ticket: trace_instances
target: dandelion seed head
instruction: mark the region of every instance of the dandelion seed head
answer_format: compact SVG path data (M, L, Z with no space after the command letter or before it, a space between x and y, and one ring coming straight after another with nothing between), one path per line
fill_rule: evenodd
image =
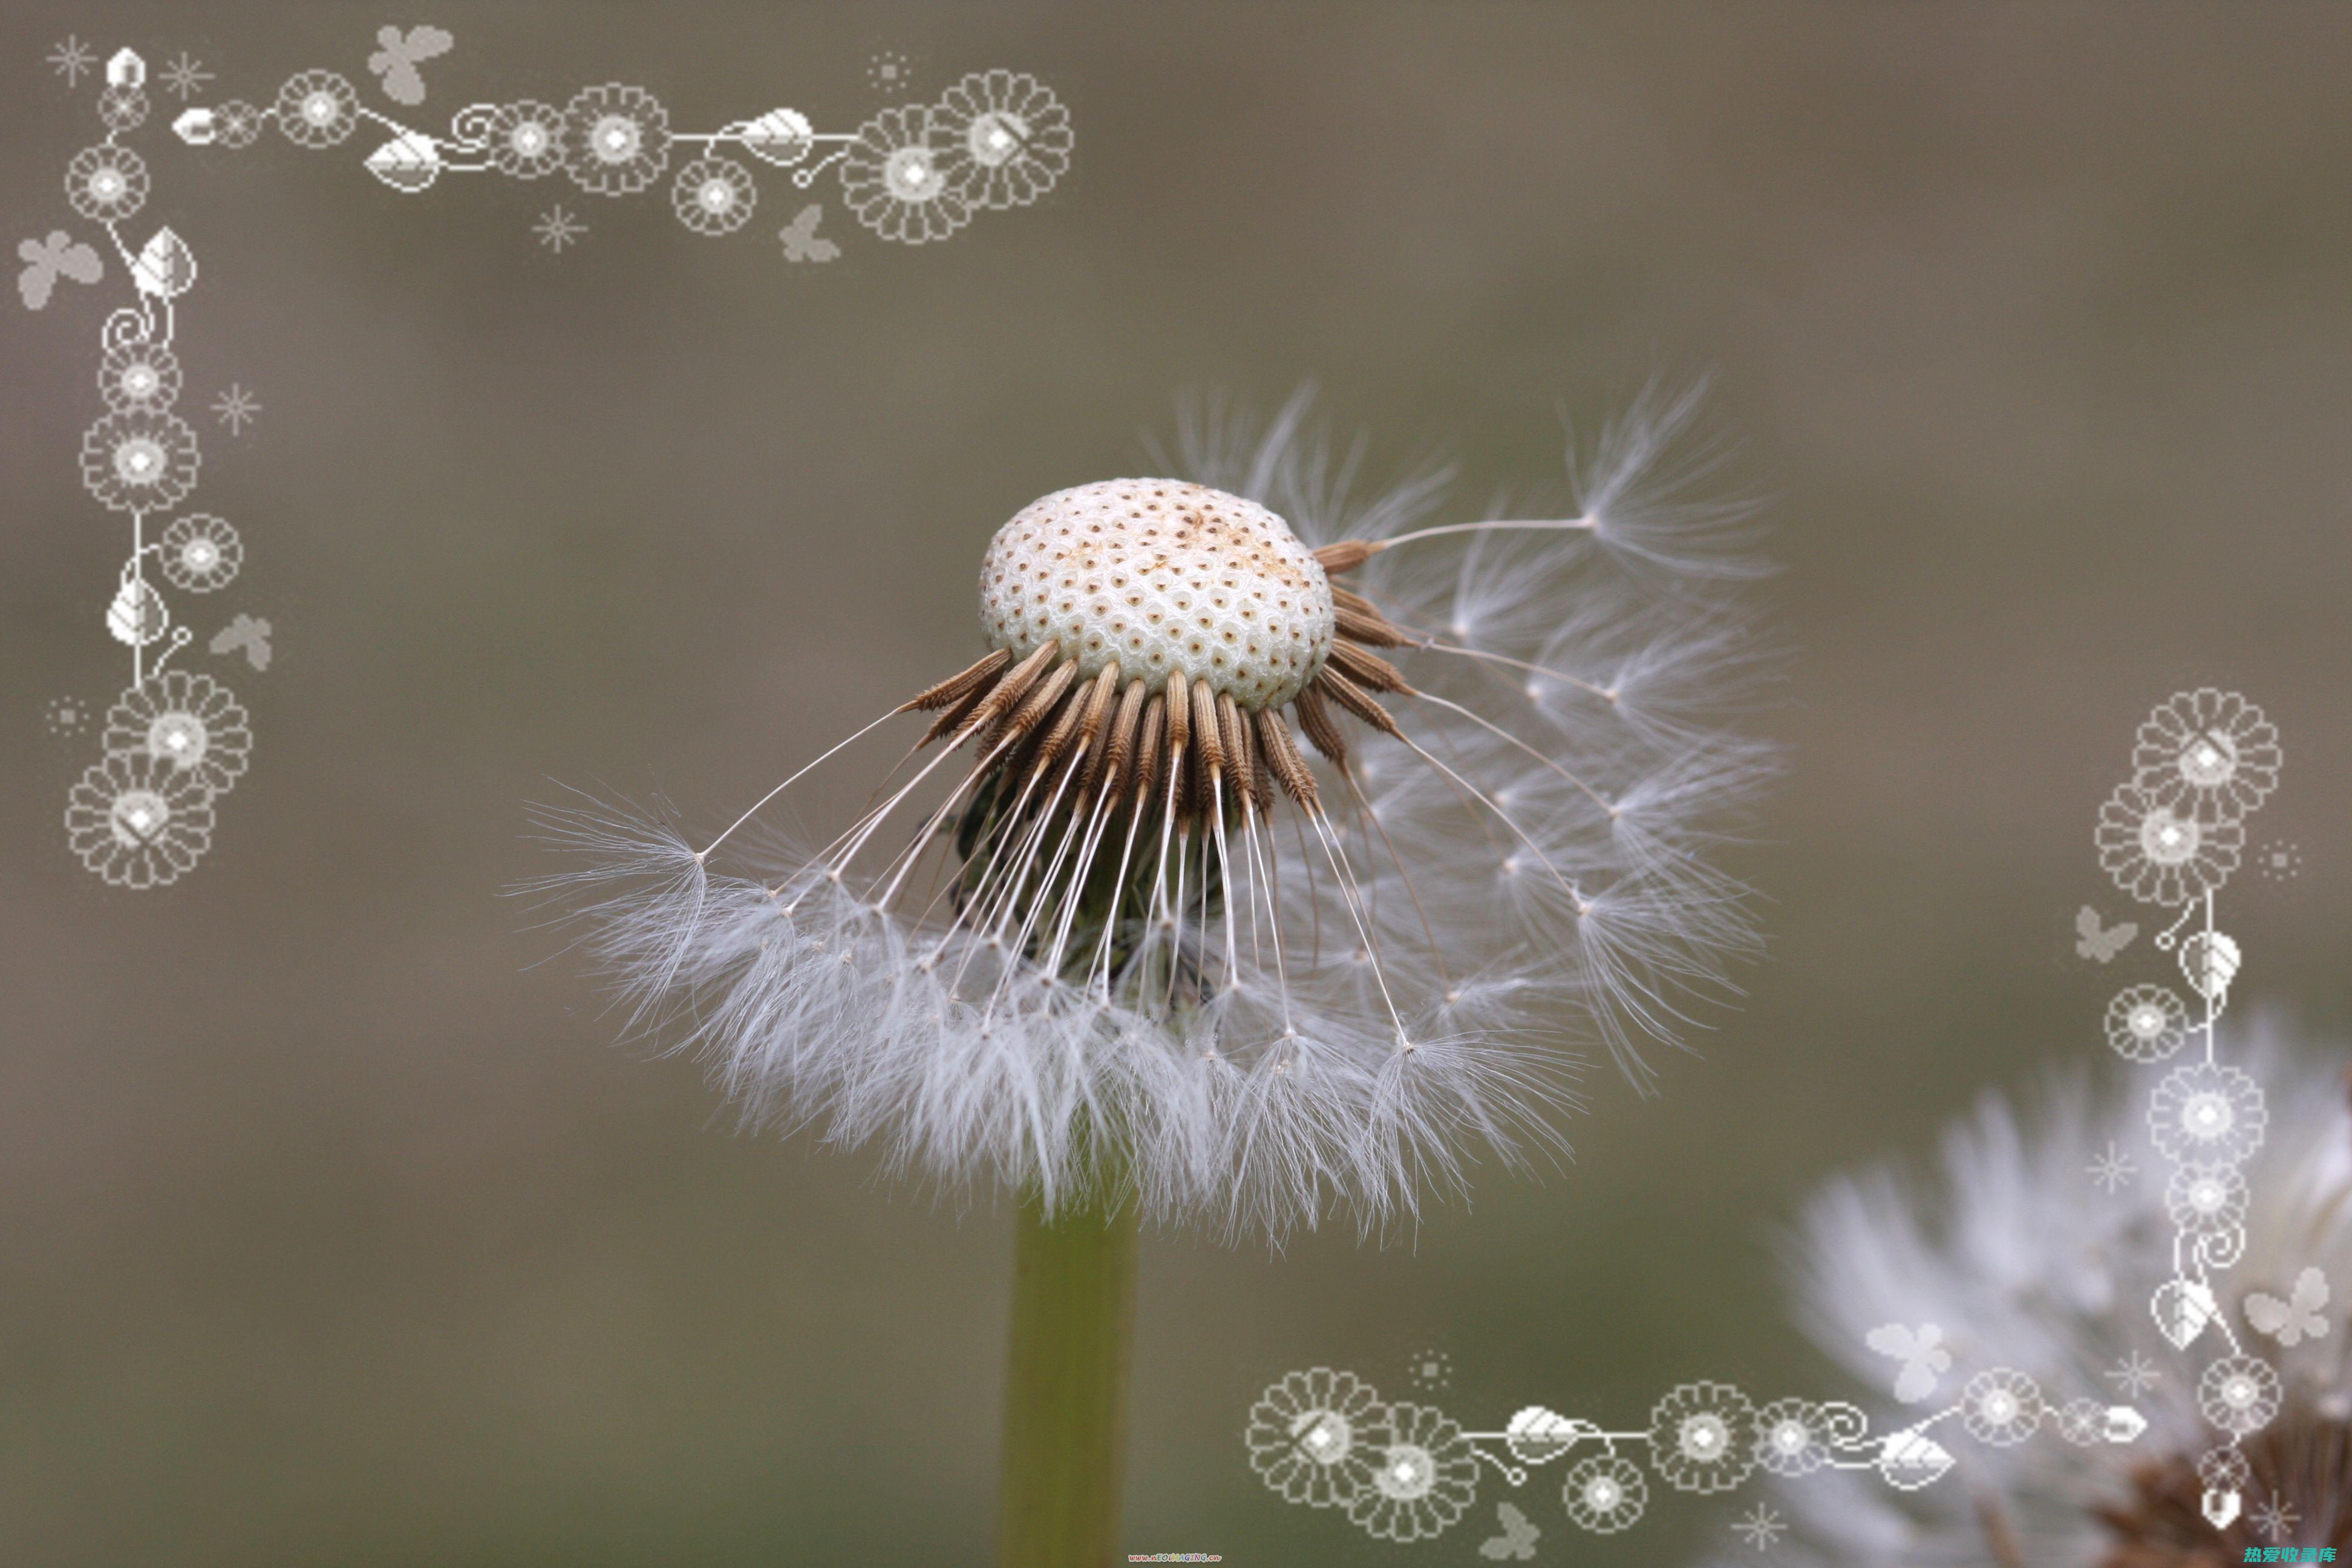
M1701 692L1727 573L1706 571L1656 600L1581 523L1443 519L1444 469L1381 490L1358 482L1364 448L1310 431L1299 399L1258 430L1225 416L1184 426L1176 478L1107 480L1046 495L1000 527L981 561L981 658L898 710L929 726L866 808L826 842L752 844L761 801L707 844L582 811L552 820L553 836L592 864L543 885L581 906L590 959L611 975L634 1026L703 1056L747 1120L878 1152L890 1171L954 1193L997 1185L1034 1193L1048 1211L1080 1199L1131 1201L1154 1220L1274 1238L1345 1212L1368 1230L1412 1222L1425 1200L1465 1191L1474 1167L1522 1165L1559 1152L1581 1044L1596 1040L1645 1086L1644 1042L1678 1043L1703 1002L1729 994L1728 963L1752 945L1742 889L1706 862L1725 831L1714 823L1768 772L1760 753L1715 731ZM1646 652L1694 701L1637 724L1579 683L1589 667L1634 668ZM1642 518L1643 475L1608 472L1612 505ZM854 735L806 766L856 766ZM1646 462L1670 431L1612 449Z
M1082 680L1111 664L1159 691L1172 670L1255 710L1287 704L1321 668L1334 629L1333 596L1324 571L1281 517L1253 501L1202 485L1168 479L1118 479L1087 484L1053 493L1027 506L997 532L983 561L980 581L982 629L990 645L1023 658L1050 641L1076 658Z

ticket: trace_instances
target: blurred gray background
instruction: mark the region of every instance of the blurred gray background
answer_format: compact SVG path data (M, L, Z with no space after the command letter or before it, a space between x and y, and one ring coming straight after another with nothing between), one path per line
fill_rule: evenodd
M803 199L771 174L752 228L717 242L681 230L659 189L628 202L484 177L398 196L340 151L184 149L157 117L135 136L157 186L135 229L172 223L202 263L180 337L194 405L237 381L265 406L240 440L210 422L199 501L245 531L246 576L215 605L268 616L279 656L266 675L215 662L253 709L257 753L200 869L165 892L110 890L67 854L58 812L97 743L45 732L52 698L108 701L126 675L99 624L121 532L77 483L100 316L121 278L0 319L0 1560L25 1564L963 1563L988 1553L1009 1222L878 1187L862 1163L736 1132L692 1064L618 1049L593 994L502 888L539 868L521 809L562 781L671 797L697 821L732 812L827 739L970 657L972 573L991 530L1045 490L1128 471L1188 387L1271 405L1307 377L1398 460L1435 445L1465 463L1465 496L1557 475L1557 406L1596 419L1657 374L1715 376L1714 426L1740 443L1727 479L1769 497L1789 680L1756 723L1789 742L1794 770L1740 863L1772 899L1750 999L1644 1103L1599 1070L1571 1170L1538 1184L1499 1178L1386 1247L1309 1236L1279 1257L1160 1237L1143 1258L1128 1546L1247 1563L1476 1562L1477 1522L1409 1553L1274 1499L1247 1470L1238 1434L1257 1389L1290 1368L1330 1363L1402 1394L1413 1351L1451 1355L1447 1410L1482 1426L1532 1401L1632 1426L1673 1382L1723 1376L1764 1395L1843 1386L1785 1322L1775 1237L1811 1186L1846 1164L1913 1155L1979 1091L2091 1057L2111 976L2073 954L2075 908L2123 912L2088 840L2143 710L2181 686L2240 685L2282 724L2289 774L2254 833L2303 847L2300 879L2232 885L2246 994L2343 1031L2352 736L2346 422L2352 405L2352 11L2321 5L1002 7L440 5L411 17L346 5L11 4L0 24L0 200L10 237L95 234L58 189L96 115L41 62L67 34L215 70L207 95L266 101L301 67L365 74L377 25L432 20L456 33L418 122L466 103L634 80L700 127L789 103L832 128L998 64L1036 72L1073 107L1076 166L1048 201L916 251L876 241L823 189L838 263L788 267L773 231ZM1627 1538L1569 1541L1552 1479L1521 1496L1554 1561L1654 1563L1724 1542L1731 1506L1678 1498ZM529 230L560 199L593 231L557 257ZM879 49L912 58L911 94L868 86ZM848 779L806 797L813 817L855 804Z

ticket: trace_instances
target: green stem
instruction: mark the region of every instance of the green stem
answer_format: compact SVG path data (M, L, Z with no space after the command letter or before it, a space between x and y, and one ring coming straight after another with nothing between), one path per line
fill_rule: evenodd
M1023 1198L1016 1220L1014 1279L1003 1438L1000 1557L1001 1568L1102 1568L1114 1560L1121 1500L1139 1226L1134 1204L1124 1198L1067 1205L1048 1221L1034 1195Z

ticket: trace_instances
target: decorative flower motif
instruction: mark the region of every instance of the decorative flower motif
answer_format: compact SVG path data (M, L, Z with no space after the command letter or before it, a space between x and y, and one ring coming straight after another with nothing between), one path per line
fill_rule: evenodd
M2011 1368L1995 1368L1975 1374L1963 1388L1961 1399L1962 1423L1972 1437L1990 1447L2009 1447L2026 1440L2038 1428L2045 1410L2038 1386L2029 1375Z
M215 143L236 151L249 147L258 138L265 117L263 111L247 102L240 100L231 100L215 109Z
M2054 1422L2059 1434L2065 1441L2079 1447L2090 1447L2101 1441L2105 1435L2105 1409L2096 1399L2077 1396L2054 1413Z
M208 676L171 669L125 691L108 713L104 744L110 755L145 755L163 761L182 773L191 774L211 794L227 790L247 767L252 741L247 711L227 689Z
M487 150L495 167L508 175L525 180L540 178L564 165L566 154L564 116L551 106L530 100L499 106L490 116L487 136Z
M2151 1133L2158 1151L2178 1163L2210 1165L2241 1163L2259 1147L2267 1123L2267 1108L2260 1085L2238 1068L2205 1061L2175 1068L2159 1084L2150 1099Z
M70 847L89 869L116 887L142 889L168 884L191 868L209 847L215 818L211 795L198 777L154 756L135 753L111 755L89 769L70 791L65 818Z
M120 133L134 130L145 121L150 110L149 99L135 84L118 83L102 89L98 103L98 114L109 130Z
M194 487L201 460L195 433L185 422L166 412L130 410L106 415L86 431L80 454L84 482L97 500L114 510L155 510L176 505Z
M1372 1468L1381 1457L1373 1443L1388 1415L1373 1389L1350 1373L1318 1367L1307 1372L1295 1372L1268 1387L1252 1408L1245 1436L1253 1468L1270 1488L1288 1501L1319 1508L1349 1505L1372 1481Z
M279 128L291 142L320 150L343 142L356 129L359 118L359 99L351 82L340 74L320 68L299 72L284 83L274 108Z
M1562 1496L1570 1519L1585 1531L1599 1534L1613 1534L1630 1528L1641 1519L1647 1502L1647 1484L1640 1469L1625 1458L1612 1453L1592 1456L1570 1468L1564 1480Z
M1678 1386L1654 1405L1648 1433L1654 1467L1669 1484L1687 1492L1705 1494L1729 1490L1742 1482L1756 1466L1755 1409L1746 1395L1734 1385L1705 1381Z
M2250 1186L2242 1173L2233 1164L2197 1164L2179 1165L2168 1184L2165 1198L2168 1216L2176 1228L2195 1235L2217 1235L2235 1231L2244 1224L2251 1201Z
M658 179L667 166L671 139L666 108L642 89L618 83L581 89L564 110L561 150L564 166L577 185L593 194L618 196L641 191Z
M2125 784L2102 806L2095 838L2102 865L2121 889L2146 903L2177 907L2220 887L2237 866L2244 831L2235 820L2203 822L2179 811L2136 784Z
M2184 1003L2171 989L2152 984L2139 984L2123 990L2111 1002L2105 1014L2105 1032L2109 1045L2126 1059L2140 1063L2154 1063L2170 1058L2185 1041L2189 1020Z
M2157 708L2138 730L2134 755L2135 784L2162 805L2205 823L2235 821L2260 806L2275 786L2283 757L2276 730L2261 709L2239 694L2208 688L2177 694Z
M974 207L1003 209L1026 205L1046 193L1067 168L1074 138L1066 109L1051 90L1028 75L999 69L968 75L947 91L931 113L931 129L942 143L961 150L951 175L960 195Z
M714 237L732 232L750 221L757 203L757 190L751 170L733 159L714 156L697 159L682 168L673 186L672 204L681 222L697 233Z
M1401 1402L1388 1407L1387 1422L1370 1438L1377 1450L1368 1485L1346 1506L1349 1520L1374 1536L1402 1542L1434 1537L1454 1523L1475 1500L1479 1458L1455 1421L1433 1407Z
M2256 1357L2236 1354L2218 1359L2207 1367L2199 1384L2199 1405L2209 1422L2219 1428L2242 1437L2267 1426L2277 1415L2283 1396L2280 1377L2267 1363Z
M82 217L99 223L119 222L133 216L142 207L150 188L150 179L143 161L129 148L99 144L78 153L68 163L64 185L70 204Z
M913 246L945 239L970 220L971 206L949 176L957 171L961 149L941 150L933 144L929 108L914 104L885 110L865 124L840 165L845 196L860 221L880 237Z
M182 373L174 353L161 344L134 340L110 348L102 359L99 375L99 386L110 409L160 411L171 407L182 387Z
M1821 1468L1828 1459L1826 1415L1820 1405L1801 1398L1782 1398L1764 1407L1756 1417L1755 1459L1769 1473L1789 1478L1801 1477Z
M2233 1445L2215 1447L2207 1451L2199 1458L2195 1468L2206 1489L2221 1491L2242 1490L2252 1482L2251 1466L2240 1449Z
M220 517L198 513L177 518L166 530L161 541L162 569L170 583L186 592L205 593L222 587L234 579L242 563L242 542L235 528Z

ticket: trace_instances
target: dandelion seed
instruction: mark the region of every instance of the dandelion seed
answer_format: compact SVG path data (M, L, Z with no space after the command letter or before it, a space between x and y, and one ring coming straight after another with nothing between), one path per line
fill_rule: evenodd
M1350 505L1349 461L1303 433L1297 403L1259 437L1191 426L1184 465L1195 478L1106 480L1049 494L1000 528L980 563L982 658L895 710L929 719L896 779L829 843L731 869L768 802L892 716L819 755L707 843L589 810L552 815L550 826L593 864L547 884L587 897L592 954L613 972L636 1025L674 1022L755 1120L818 1124L835 1142L880 1145L895 1166L959 1188L992 1179L1035 1195L1047 1213L1121 1192L1154 1218L1276 1235L1343 1206L1369 1226L1414 1213L1423 1191L1459 1189L1477 1149L1514 1161L1557 1144L1572 1068L1563 1021L1574 1009L1644 1087L1643 1042L1680 1043L1696 997L1727 988L1724 963L1752 942L1738 887L1706 859L1720 824L1768 770L1759 750L1664 706L1634 722L1606 695L1577 712L1523 694L1528 673L1578 692L1580 598L1619 542L1635 545L1643 570L1699 548L1683 512L1671 541L1648 537L1643 474L1662 433L1621 434L1586 482L1585 527L1504 518L1433 524L1433 484ZM1607 651L1647 658L1664 686L1702 687L1725 609L1703 570ZM1464 604L1468 631L1439 637L1427 609L1441 595Z

